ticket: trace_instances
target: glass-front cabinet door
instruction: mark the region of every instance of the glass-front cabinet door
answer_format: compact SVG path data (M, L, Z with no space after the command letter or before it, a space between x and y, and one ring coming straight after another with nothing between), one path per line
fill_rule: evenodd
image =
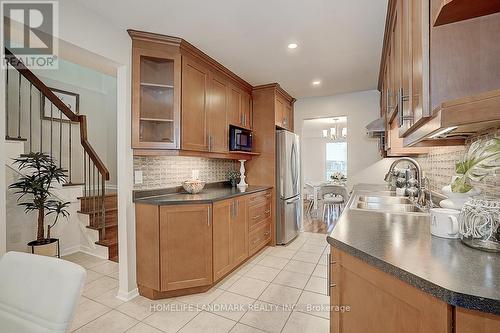
M161 50L157 51L146 49L134 49L133 60L133 148L154 149L180 149L179 135L180 127L180 97L181 55Z

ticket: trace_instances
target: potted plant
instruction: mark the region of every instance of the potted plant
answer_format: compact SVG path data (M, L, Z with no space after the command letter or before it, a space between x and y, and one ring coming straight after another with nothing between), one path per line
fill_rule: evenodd
M238 171L234 170L230 170L229 172L228 170L227 176L230 182L232 187L236 187L240 174Z
M57 166L53 159L45 153L32 152L15 159L14 163L18 165L19 171L24 170L26 174L20 177L18 181L10 185L9 188L15 190L15 194L19 194L18 205L24 207L26 213L37 211L38 215L37 224L37 239L27 244L32 248L32 253L55 256L59 256L59 252L58 239L52 238L50 233L52 228L56 225L60 216L66 217L70 215L66 209L71 202L64 202L54 199L51 192L53 188L54 182L63 183L65 179L66 175L63 169ZM45 237L45 217L54 214L55 216L53 223L47 226L47 234Z
M455 168L456 176L453 176L451 184L442 188L443 193L449 198L443 201L439 204L446 208L460 209L470 197L480 194L480 190L474 188L472 182L482 181L488 175L500 168L500 138L495 138L488 140L478 140L471 145L460 161L456 164Z

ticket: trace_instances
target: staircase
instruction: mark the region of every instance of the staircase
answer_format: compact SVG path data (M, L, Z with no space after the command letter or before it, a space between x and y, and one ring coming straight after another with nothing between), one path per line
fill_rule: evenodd
M63 187L78 187L80 206L78 213L88 217L85 227L91 232L98 232L98 237L94 244L107 248L108 259L118 261L117 195L106 191L106 182L109 178L109 172L106 167L88 141L86 116L75 113L59 98L9 50L5 47L6 63L6 141L23 143L25 148L20 151L29 152L43 152L49 154L66 172L68 176ZM96 237L85 237L94 241Z

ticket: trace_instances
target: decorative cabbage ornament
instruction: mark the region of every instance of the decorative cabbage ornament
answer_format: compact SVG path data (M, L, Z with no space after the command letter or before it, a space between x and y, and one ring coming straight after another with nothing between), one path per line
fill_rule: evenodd
M471 181L474 182L480 181L500 168L500 137L488 140L478 140L471 145L461 161L456 164L456 172L458 176L451 185L452 191L458 193L466 193L472 189Z

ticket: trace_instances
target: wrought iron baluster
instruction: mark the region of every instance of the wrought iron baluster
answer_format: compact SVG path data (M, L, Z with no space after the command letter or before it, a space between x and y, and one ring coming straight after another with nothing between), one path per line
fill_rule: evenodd
M69 171L69 181L70 185L72 182L72 123L70 119L68 123L69 133L69 155L68 159Z
M30 154L33 150L32 149L32 130L33 132L32 125L32 88L33 86L31 82L30 83L30 89L29 94L30 92L29 107L29 140Z
M63 125L62 116L63 114L61 110L58 109L60 115L59 118L59 167L63 166L62 165L62 123Z
M50 123L50 153L51 159L53 156L53 104L51 101Z
M40 99L40 103L39 105L40 111L42 115L40 118L40 153L44 152L43 151L43 119L45 104L45 98L41 91L39 89Z
M92 164L93 168L92 173L92 181L93 185L92 190L92 206L93 218L94 226L97 226L95 222L95 218L96 204L95 200L96 196L95 187L95 164Z
M87 171L87 155L85 150L84 149L83 154L84 174L83 176L84 180L84 194L85 210L87 210Z
M105 180L104 175L101 175L102 179L102 181L101 183L103 184L101 190L102 206L101 211L102 213L103 227L102 234L104 240L106 236L106 219L105 200Z
M18 72L18 128L17 135L18 139L21 139L21 134L20 136L21 130L21 74L22 73Z
M7 58L6 67L6 92L5 103L6 123L6 129L5 127L6 134L6 138L9 138L9 102L8 104L9 98L9 62Z

